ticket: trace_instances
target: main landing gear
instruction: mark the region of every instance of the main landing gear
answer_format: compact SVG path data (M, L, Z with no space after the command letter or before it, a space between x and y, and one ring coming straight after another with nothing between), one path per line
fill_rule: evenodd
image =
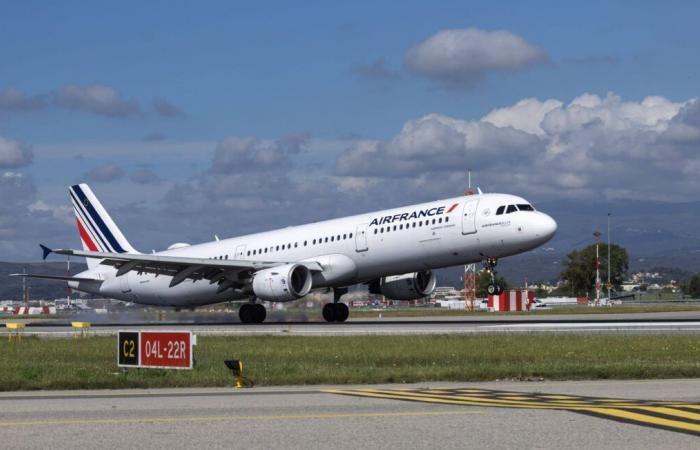
M266 308L262 304L252 303L247 303L240 306L239 311L239 318L241 322L246 324L257 323L261 323L265 320L266 316Z
M349 309L347 305L339 301L341 296L348 292L348 288L336 288L333 290L334 296L334 302L325 304L322 311L323 318L328 322L342 322L346 321L349 315Z
M497 264L497 258L487 258L484 262L484 266L489 274L490 278L490 282L487 287L487 291L489 295L499 295L503 290L501 286L496 283L496 276L497 272L495 268Z

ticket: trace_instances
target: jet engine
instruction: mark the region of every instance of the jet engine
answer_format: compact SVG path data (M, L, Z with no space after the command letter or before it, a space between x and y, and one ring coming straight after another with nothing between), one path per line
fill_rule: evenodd
M288 264L255 272L252 283L252 289L255 296L264 301L283 302L295 300L304 296L311 290L312 282L312 278L310 270L306 266L299 264Z
M384 277L370 284L370 293L380 294L391 300L412 300L419 299L432 294L436 286L436 276L430 271L417 272L400 275Z

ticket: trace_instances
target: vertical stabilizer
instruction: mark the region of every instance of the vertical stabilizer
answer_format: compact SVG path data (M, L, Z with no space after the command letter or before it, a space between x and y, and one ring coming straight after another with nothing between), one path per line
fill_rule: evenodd
M69 193L76 217L77 227L84 250L117 253L139 253L130 244L87 184L79 184L69 187ZM87 258L88 266L91 268L98 264L98 260Z

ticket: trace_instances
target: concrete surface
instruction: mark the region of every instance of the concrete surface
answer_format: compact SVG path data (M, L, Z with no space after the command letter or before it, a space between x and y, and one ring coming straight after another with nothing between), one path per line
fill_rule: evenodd
M167 449L190 448L324 448L343 449L372 448L523 448L559 449L564 448L651 448L696 449L700 444L700 439L692 435L583 415L566 411L447 405L345 396L321 392L325 388L350 389L346 385L290 388L259 388L237 391L230 389L188 389L109 391L0 393L0 441L4 448L144 448ZM664 380L656 381L493 382L487 383L441 383L373 386L379 388L476 388L656 400L700 402L700 380Z

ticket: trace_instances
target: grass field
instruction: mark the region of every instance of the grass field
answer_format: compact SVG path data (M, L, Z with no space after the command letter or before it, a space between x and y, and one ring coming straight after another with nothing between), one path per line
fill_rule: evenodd
M515 315L551 315L574 314L614 314L637 313L672 312L700 311L700 305L627 305L604 307L570 306L560 306L549 309L537 309L527 312L490 313L484 310L469 311L463 310L452 310L444 308L398 308L376 309L351 309L350 318L377 318L380 314L384 317L419 317L486 316Z
M434 335L430 336L287 337L269 336L239 337L200 337L195 351L196 367L190 371L171 371L148 369L122 371L116 367L116 337L93 337L82 339L49 339L25 338L20 342L0 341L0 390L134 388L201 386L226 386L231 384L231 375L224 366L224 359L241 359L245 365L245 374L258 385L330 384L435 381L460 381L543 378L548 379L625 379L687 377L700 377L700 335L546 335L540 334L510 335L494 334L473 336Z

